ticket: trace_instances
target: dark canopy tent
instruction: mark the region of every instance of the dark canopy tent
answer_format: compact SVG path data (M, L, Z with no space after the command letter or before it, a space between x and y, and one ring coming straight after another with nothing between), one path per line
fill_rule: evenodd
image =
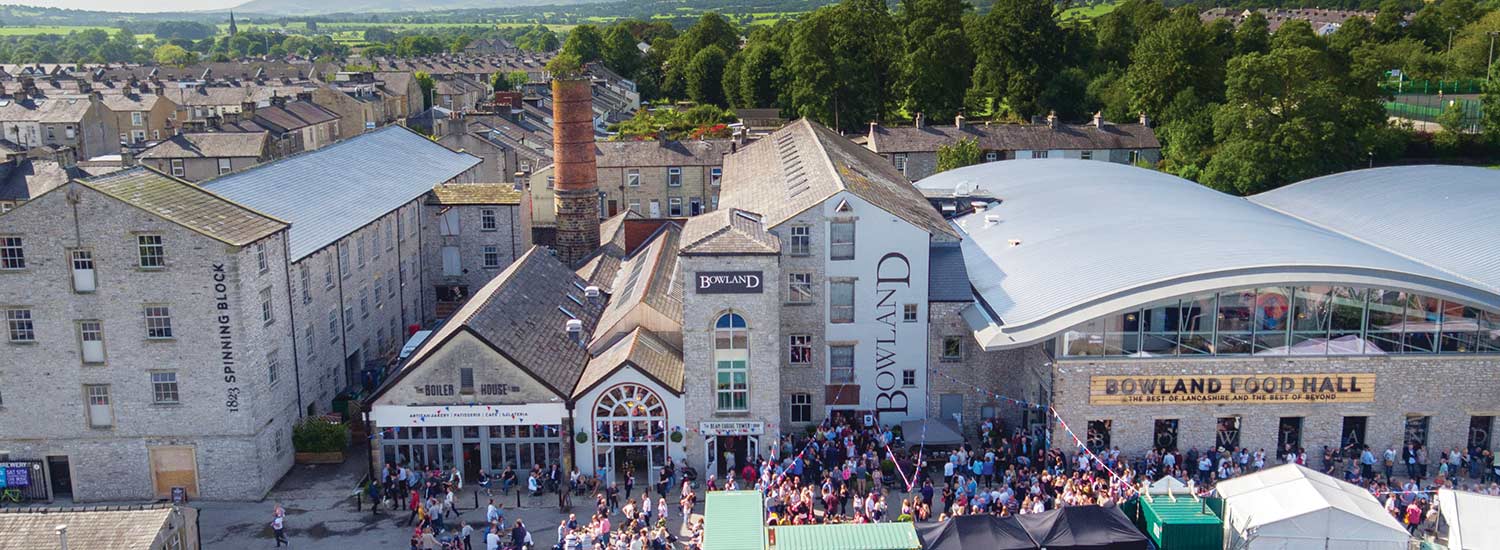
M1040 547L1013 516L1003 518L990 515L958 516L940 522L925 522L916 524L916 530L925 550L971 550L975 549L998 550L1034 550Z
M1069 506L1035 514L1022 514L1018 519L1029 535L1042 547L1052 550L1146 550L1148 546L1147 539L1116 506Z

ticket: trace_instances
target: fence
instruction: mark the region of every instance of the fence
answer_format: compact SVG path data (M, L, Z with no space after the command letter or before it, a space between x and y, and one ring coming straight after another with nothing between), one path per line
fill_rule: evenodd
M42 460L21 460L17 461L0 462L0 491L5 491L6 499L0 499L0 505L6 504L12 496L22 501L32 501L45 500L49 499L47 481Z
M1384 105L1388 116L1417 121L1437 122L1440 114L1451 104L1457 103L1463 109L1462 126L1466 131L1478 131L1482 113L1482 104L1475 100L1449 98L1433 95L1423 95L1414 94L1396 96L1393 101L1386 101Z
M1468 80L1420 80L1392 81L1381 84L1381 89L1386 93L1395 95L1412 94L1428 95L1443 94L1478 94L1483 92L1484 80L1470 79Z

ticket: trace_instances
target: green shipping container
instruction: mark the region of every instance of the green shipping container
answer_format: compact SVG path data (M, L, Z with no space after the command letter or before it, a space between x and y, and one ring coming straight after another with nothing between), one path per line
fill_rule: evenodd
M1209 508L1207 501L1179 495L1175 500L1164 495L1156 495L1149 499L1143 498L1138 500L1145 532L1160 550L1223 550L1223 521Z

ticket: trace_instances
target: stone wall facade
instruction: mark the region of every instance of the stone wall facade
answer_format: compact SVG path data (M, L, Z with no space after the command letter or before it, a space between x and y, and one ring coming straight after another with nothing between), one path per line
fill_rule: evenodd
M262 497L292 463L289 420L297 415L292 356L276 356L278 382L272 382L270 351L291 340L284 233L278 232L246 247L231 246L78 185L76 204L68 204L65 188L44 195L0 217L0 234L22 236L27 255L27 269L0 273L0 308L30 308L36 335L34 343L3 342L5 361L0 362L0 446L17 459L67 458L75 501L156 498L148 449L163 445L192 447L198 483L188 494L203 499L253 499ZM81 248L93 251L97 289L86 294L74 291L68 251ZM85 320L101 322L105 352L104 363L83 363L79 322ZM165 269L139 269L137 235L161 235L165 251ZM106 428L91 426L85 386L107 386L110 423ZM171 321L171 338L147 338L144 307L167 307ZM174 373L178 399L157 399L152 374ZM270 296L270 317L263 316L262 298Z
M1040 345L1011 350L986 351L974 340L972 332L959 314L970 302L934 302L929 305L930 317L927 366L929 370L926 408L928 417L965 429L964 436L977 437L973 431L982 419L997 417L1006 428L1028 426L1043 419L1039 411L994 397L998 395L1033 403L1045 404L1050 396L1051 372L1050 358ZM943 409L943 399L958 400L963 422L958 425ZM960 343L958 356L945 354L945 343L951 338L958 338Z
M699 429L702 422L764 422L764 434L759 436L759 451L780 434L783 423L781 416L784 386L780 370L781 332L778 326L778 311L781 299L781 287L767 283L760 294L699 294L691 288L684 291L683 302L684 409L688 431L684 441L688 462L706 476L708 472L705 436ZM748 329L748 410L744 412L719 412L715 395L714 326L719 316L731 310L745 318ZM761 271L764 281L780 281L782 272L775 256L682 256L677 264L688 280L698 271Z
M428 302L436 301L436 286L465 286L470 294L477 291L528 250L530 233L522 214L522 205L462 205L456 206L429 204L423 203L421 207L421 217L426 222L421 225L423 279L426 284L412 291L426 293ZM446 276L443 256L445 247L457 248L460 274L456 276ZM456 230L445 235L439 219L440 212L456 213L458 221ZM486 230L481 222L485 211L494 212L495 228ZM485 265L485 247L494 247L498 256L494 265ZM423 324L428 325L436 321L438 312L431 308L423 312Z
M1089 421L1111 420L1110 443L1127 454L1138 456L1152 447L1156 420L1178 420L1178 448L1205 448L1216 443L1217 418L1239 417L1241 447L1266 450L1269 455L1277 445L1281 417L1302 417L1301 443L1310 456L1319 454L1323 446L1335 447L1341 444L1344 417L1366 417L1366 444L1380 451L1391 444L1398 447L1404 443L1408 416L1430 416L1427 443L1432 452L1453 448L1466 449L1471 416L1500 416L1500 357L1369 356L1314 358L1129 359L1100 361L1062 360L1054 366L1053 405L1081 438ZM1094 405L1090 403L1090 377L1098 375L1162 376L1173 375L1228 375L1293 376L1300 374L1353 374L1374 373L1374 399L1370 402L1131 405ZM1054 424L1053 441L1067 436Z

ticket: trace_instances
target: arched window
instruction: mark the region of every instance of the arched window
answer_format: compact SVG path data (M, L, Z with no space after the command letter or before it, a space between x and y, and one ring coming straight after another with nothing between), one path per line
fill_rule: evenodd
M715 337L714 352L717 404L717 411L748 411L748 328L745 319L737 313L729 312L720 316L715 323Z
M627 383L612 388L599 397L595 407L596 437L600 443L661 443L665 434L666 411L664 403L655 392L642 385Z

